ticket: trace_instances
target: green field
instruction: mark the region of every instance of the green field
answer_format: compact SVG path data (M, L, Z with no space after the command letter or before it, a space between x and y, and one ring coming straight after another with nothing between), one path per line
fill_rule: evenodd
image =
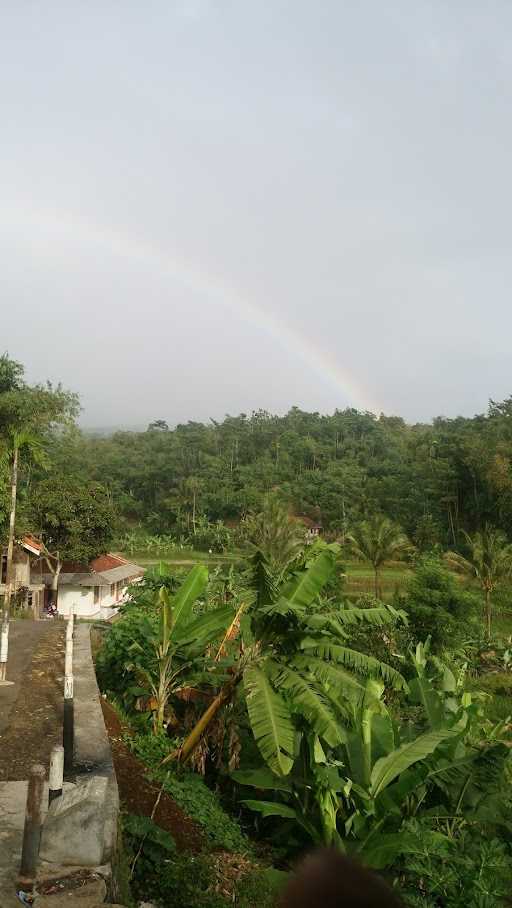
M168 554L160 554L155 551L147 551L131 554L123 553L125 557L129 558L144 567L154 566L162 562L171 566L190 566L200 563L213 567L241 563L244 559L244 551L234 551L222 553L212 553L193 550L181 550L177 549ZM344 589L349 596L374 592L374 579L373 570L367 565L357 562L346 562L346 579ZM381 570L380 577L383 596L388 599L396 592L402 589L410 573L410 569L405 565L395 564Z
M182 550L176 549L170 554L159 554L156 552L146 551L139 553L129 554L124 551L123 556L144 567L154 566L162 562L168 565L177 566L195 565L199 563L213 566L234 564L243 560L243 553L239 552L217 553L202 552L193 550Z

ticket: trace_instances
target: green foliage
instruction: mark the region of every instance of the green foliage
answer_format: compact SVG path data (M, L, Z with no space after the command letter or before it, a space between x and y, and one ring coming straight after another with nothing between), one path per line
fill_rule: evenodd
M105 487L97 483L85 483L78 478L53 474L38 483L25 509L24 518L27 528L39 535L52 552L57 550L61 558L85 564L100 554L106 552L111 544L116 516L108 493Z
M492 617L492 610L491 597L497 586L512 575L512 544L508 543L505 533L486 523L483 529L471 536L465 532L463 534L468 552L465 556L456 552L448 552L445 557L452 567L471 577L475 578L484 593L485 601L487 635L491 637Z
M151 697L154 732L162 731L167 705L173 696L193 682L208 680L205 673L207 648L221 638L233 620L233 608L228 605L197 614L197 601L205 594L208 578L208 569L200 564L191 569L173 593L169 594L169 584L154 589L153 577L149 582L152 600L151 608L143 611L132 601L128 603L120 620L115 623L97 658L98 678L103 689L122 699L123 708L133 710L139 697ZM145 581L134 587L134 594L147 605Z
M433 649L439 650L444 646L453 646L470 634L472 629L477 629L476 616L477 607L474 595L462 589L459 583L438 558L430 556L421 559L415 568L414 573L407 583L404 597L400 599L400 603L407 613L411 637L415 640L430 637Z
M454 838L436 835L432 830L432 824L426 819L421 821L410 820L403 826L416 840L418 847L397 870L402 896L406 904L418 908L494 908L502 908L509 894L512 875L512 852L509 844L500 839L483 837L478 829L465 828Z
M383 565L392 560L398 560L406 555L412 548L409 541L400 528L387 518L376 513L374 516L355 525L352 531L346 536L346 541L355 555L362 560L370 563L374 571L375 579L375 598L381 597L380 580L379 572Z
M124 838L131 864L141 848L136 864L131 885L132 894L139 900L155 900L161 905L190 906L194 908L225 908L226 904L225 900L210 892L211 882L211 870L203 855L178 854L171 836L146 817L124 814L123 819Z
M256 552L261 553L273 571L279 575L300 555L304 547L305 535L305 529L291 520L287 509L276 495L266 495L261 511L248 517L244 524L244 537L250 541Z
M421 855L424 845L405 823L412 817L430 816L432 824L432 841L437 844L445 833L451 839L468 825L483 830L490 821L494 829L508 822L505 792L508 788L509 749L503 741L504 727L493 727L485 718L482 696L464 691L461 674L456 675L421 643L411 655L410 697L418 705L415 722L396 723L383 699L384 686L376 680L368 680L362 697L354 698L345 719L342 741L321 741L312 734L285 780L273 772L241 770L233 775L244 793L249 786L265 793L257 799L244 796L242 803L274 824L293 821L298 832L315 843L338 844L378 869L391 865L403 854Z
M256 906L260 908L275 908L277 899L288 878L288 873L271 868L254 872L242 878L238 884L234 903L241 908L252 908Z
M248 852L250 848L249 843L239 826L223 809L215 793L210 790L202 778L194 773L172 767L170 770L158 768L161 761L168 753L169 739L164 736L137 735L128 737L127 741L137 757L150 768L152 777L160 783L165 780L164 789L176 802L203 830L211 848L237 852Z

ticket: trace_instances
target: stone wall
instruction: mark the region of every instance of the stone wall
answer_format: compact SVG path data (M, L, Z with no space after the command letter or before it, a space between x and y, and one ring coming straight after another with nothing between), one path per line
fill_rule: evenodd
M44 826L40 854L43 861L60 865L90 867L110 864L116 852L119 811L119 798L109 739L104 723L90 643L90 625L76 624L75 629L73 660L74 684L74 762L73 775L62 796L51 804Z

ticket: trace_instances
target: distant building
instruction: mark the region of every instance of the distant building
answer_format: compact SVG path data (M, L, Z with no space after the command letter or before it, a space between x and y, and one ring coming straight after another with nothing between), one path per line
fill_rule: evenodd
M323 531L322 525L305 515L299 515L289 518L294 522L302 524L305 529L305 538L306 544L312 544L319 538Z
M106 620L114 616L125 600L129 584L142 580L144 569L116 554L109 553L98 557L87 566L64 561L59 579L57 598L57 612L64 617L68 616L72 607L76 616L80 618L91 618ZM51 589L52 573L44 573L43 577L48 590Z
M13 550L12 581L12 594L15 603L32 609L36 618L42 612L43 608L45 592L45 585L42 578L41 565L37 568L31 565L34 556L39 556L41 551L41 544L31 536L27 536L15 543ZM6 593L7 574L7 546L2 546L1 551L0 576L0 597Z
M141 580L145 569L116 554L110 553L98 557L86 565L68 562L63 562L57 589L57 613L67 617L72 606L78 617L106 620L113 616L126 599L128 584ZM16 542L13 552L13 596L16 603L33 611L34 617L43 617L44 607L51 599L53 577L42 555L42 545L34 536L26 536ZM5 593L7 576L7 546L1 548L0 583L0 596Z

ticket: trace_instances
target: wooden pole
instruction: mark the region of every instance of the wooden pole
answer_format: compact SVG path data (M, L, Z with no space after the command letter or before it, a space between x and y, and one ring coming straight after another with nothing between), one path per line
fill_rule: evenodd
M28 786L20 871L20 880L31 883L36 877L42 826L42 817L44 793L45 769L42 765L37 764L31 768Z

